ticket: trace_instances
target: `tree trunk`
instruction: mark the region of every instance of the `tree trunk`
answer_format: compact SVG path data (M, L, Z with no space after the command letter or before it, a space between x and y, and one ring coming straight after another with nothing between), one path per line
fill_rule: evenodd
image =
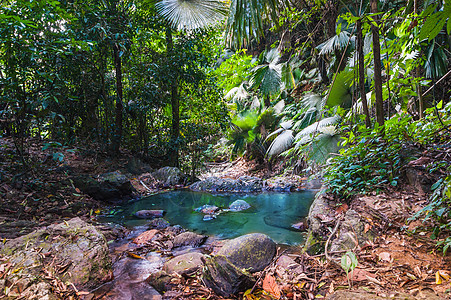
M418 107L419 117L420 119L424 118L424 101L422 95L422 91L421 86L417 81L416 86L416 91L418 95ZM414 77L418 79L421 75L421 71L419 65L417 68L416 66L414 73ZM418 11L418 1L416 0L414 0L414 14L417 15Z
M363 43L364 43L362 31L361 21L360 18L357 22L357 49L358 55L359 85L360 93L363 109L365 116L365 123L367 128L371 128L371 123L369 111L367 101L365 87L365 67L364 62Z
M173 166L178 167L179 163L179 147L180 123L179 100L177 79L176 74L171 80L171 97L172 119L171 138L169 148L169 153L168 157L169 161L169 165ZM166 28L166 32L167 54L169 59L171 58L173 50L173 45L172 32L169 26Z
M116 103L115 126L115 133L113 137L113 144L112 142L113 151L116 155L119 154L119 148L121 143L122 135L122 122L123 100L123 91L122 80L121 59L119 49L119 45L116 43L113 48L114 61L115 65L116 77L116 86L117 94Z
M371 23L371 27L373 42L374 69L375 92L376 104L376 120L380 126L384 126L383 94L382 96L382 77L381 72L382 72L380 52L379 29L374 23ZM378 11L377 5L379 1L375 0L371 0L371 13L377 13ZM374 21L377 22L379 18L378 16L374 16Z

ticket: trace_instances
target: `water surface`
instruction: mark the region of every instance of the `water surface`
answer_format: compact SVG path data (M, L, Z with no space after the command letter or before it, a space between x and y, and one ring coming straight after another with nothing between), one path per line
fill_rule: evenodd
M309 208L314 198L314 192L310 191L291 193L266 193L246 195L233 194L223 195L186 191L173 191L147 197L123 207L104 217L103 220L122 224L128 227L132 227L147 224L148 220L139 219L133 216L136 211L143 210L161 209L167 212L164 218L172 224L178 224L187 229L201 234L214 235L220 238L227 239L250 233L258 232L267 234L278 243L294 245L303 242L303 235L290 226L300 221L307 216ZM223 212L215 219L208 221L203 221L203 214L193 210L205 204L215 205L221 208L227 208L234 200L243 199L251 205L250 209L239 212Z

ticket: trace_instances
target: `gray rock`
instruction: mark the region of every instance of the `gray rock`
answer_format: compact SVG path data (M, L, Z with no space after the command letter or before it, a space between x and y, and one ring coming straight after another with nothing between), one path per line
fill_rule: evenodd
M256 280L247 272L238 268L234 265L225 257L221 255L216 255L218 256L205 258L205 265L202 276L203 282L217 294L224 297L229 297L237 292L244 291L252 287Z
M241 269L248 269L253 272L261 271L270 264L276 252L276 243L265 234L257 233L253 233L236 238L225 243L218 253L218 254L226 257L232 264Z
M195 183L190 186L190 189L194 191L219 192L242 193L257 192L261 192L263 189L263 182L260 178L247 176L243 176L238 179L223 178L213 177L206 178L206 179Z
M124 203L131 199L136 192L130 181L123 175L118 172L112 172L101 175L96 180L90 176L79 176L72 179L75 186L85 193L98 200L116 204L120 203Z
M170 274L173 273L177 273L181 275L187 274L191 274L196 271L200 269L204 264L203 260L204 256L200 253L196 252L187 253L182 255L177 256L164 264L163 269L166 273Z
M201 235L191 232L185 232L178 235L174 238L173 243L174 247L180 247L185 246L198 247L203 244L206 240L208 236Z
M332 242L330 249L331 252L346 250L351 250L355 248L357 244L362 247L366 242L374 240L376 236L374 232L370 229L365 232L365 222L363 218L354 210L351 209L346 212L345 217L343 221L340 225L337 232L339 236L334 240Z
M304 270L303 266L295 262L293 259L286 255L283 255L277 260L276 265L279 266L289 272L292 273L298 274L298 275L303 273L305 271Z
M155 179L163 184L163 186L173 186L183 184L185 184L187 176L179 169L175 167L164 167L150 174L155 178Z
M203 217L203 221L209 221L215 219L216 219L217 216L213 214L214 215L204 215Z
M229 207L229 210L233 212L237 212L249 209L251 206L245 201L240 199L231 203Z
M16 269L22 270L14 274L9 274L6 279L11 282L22 282L23 292L27 299L57 299L56 295L53 295L53 288L45 282L39 281L42 269L46 269L63 282L70 282L80 289L89 289L98 285L110 276L112 270L108 247L105 238L92 226L78 218L75 218L63 223L49 226L35 231L27 235L8 241L0 251L0 256L7 258L6 263L12 263ZM44 252L47 256L43 259Z

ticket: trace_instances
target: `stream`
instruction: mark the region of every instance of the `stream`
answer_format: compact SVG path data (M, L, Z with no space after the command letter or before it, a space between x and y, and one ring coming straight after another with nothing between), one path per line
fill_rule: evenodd
M131 229L148 223L148 220L135 217L134 213L140 210L156 210L160 209L166 212L164 218L171 224L177 224L191 231L201 234L215 236L220 239L228 239L250 233L258 232L266 234L279 244L296 245L303 242L303 235L297 230L290 226L301 221L307 214L315 195L315 191L306 191L291 193L230 194L225 195L186 191L171 191L150 196L113 210L108 214L102 217L99 221L106 222L118 223ZM224 212L218 215L216 219L204 221L201 213L194 210L206 204L216 206L220 208L226 208L234 201L240 199L245 200L252 208L238 212Z

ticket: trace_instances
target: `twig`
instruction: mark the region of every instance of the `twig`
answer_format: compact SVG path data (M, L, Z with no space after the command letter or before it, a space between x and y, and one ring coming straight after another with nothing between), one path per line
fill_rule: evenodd
M340 267L340 264L334 260L334 259L329 256L328 251L328 246L332 237L334 236L337 231L339 226L341 222L341 216L337 221L337 222L332 232L328 238L325 245L325 253L326 260L330 261L331 262Z
M148 190L146 191L152 192L152 190L145 184L143 184L145 183L141 180L138 181Z
M429 92L439 83L449 75L451 74L451 70L449 71L444 75L436 82L427 90L422 94L423 97Z

